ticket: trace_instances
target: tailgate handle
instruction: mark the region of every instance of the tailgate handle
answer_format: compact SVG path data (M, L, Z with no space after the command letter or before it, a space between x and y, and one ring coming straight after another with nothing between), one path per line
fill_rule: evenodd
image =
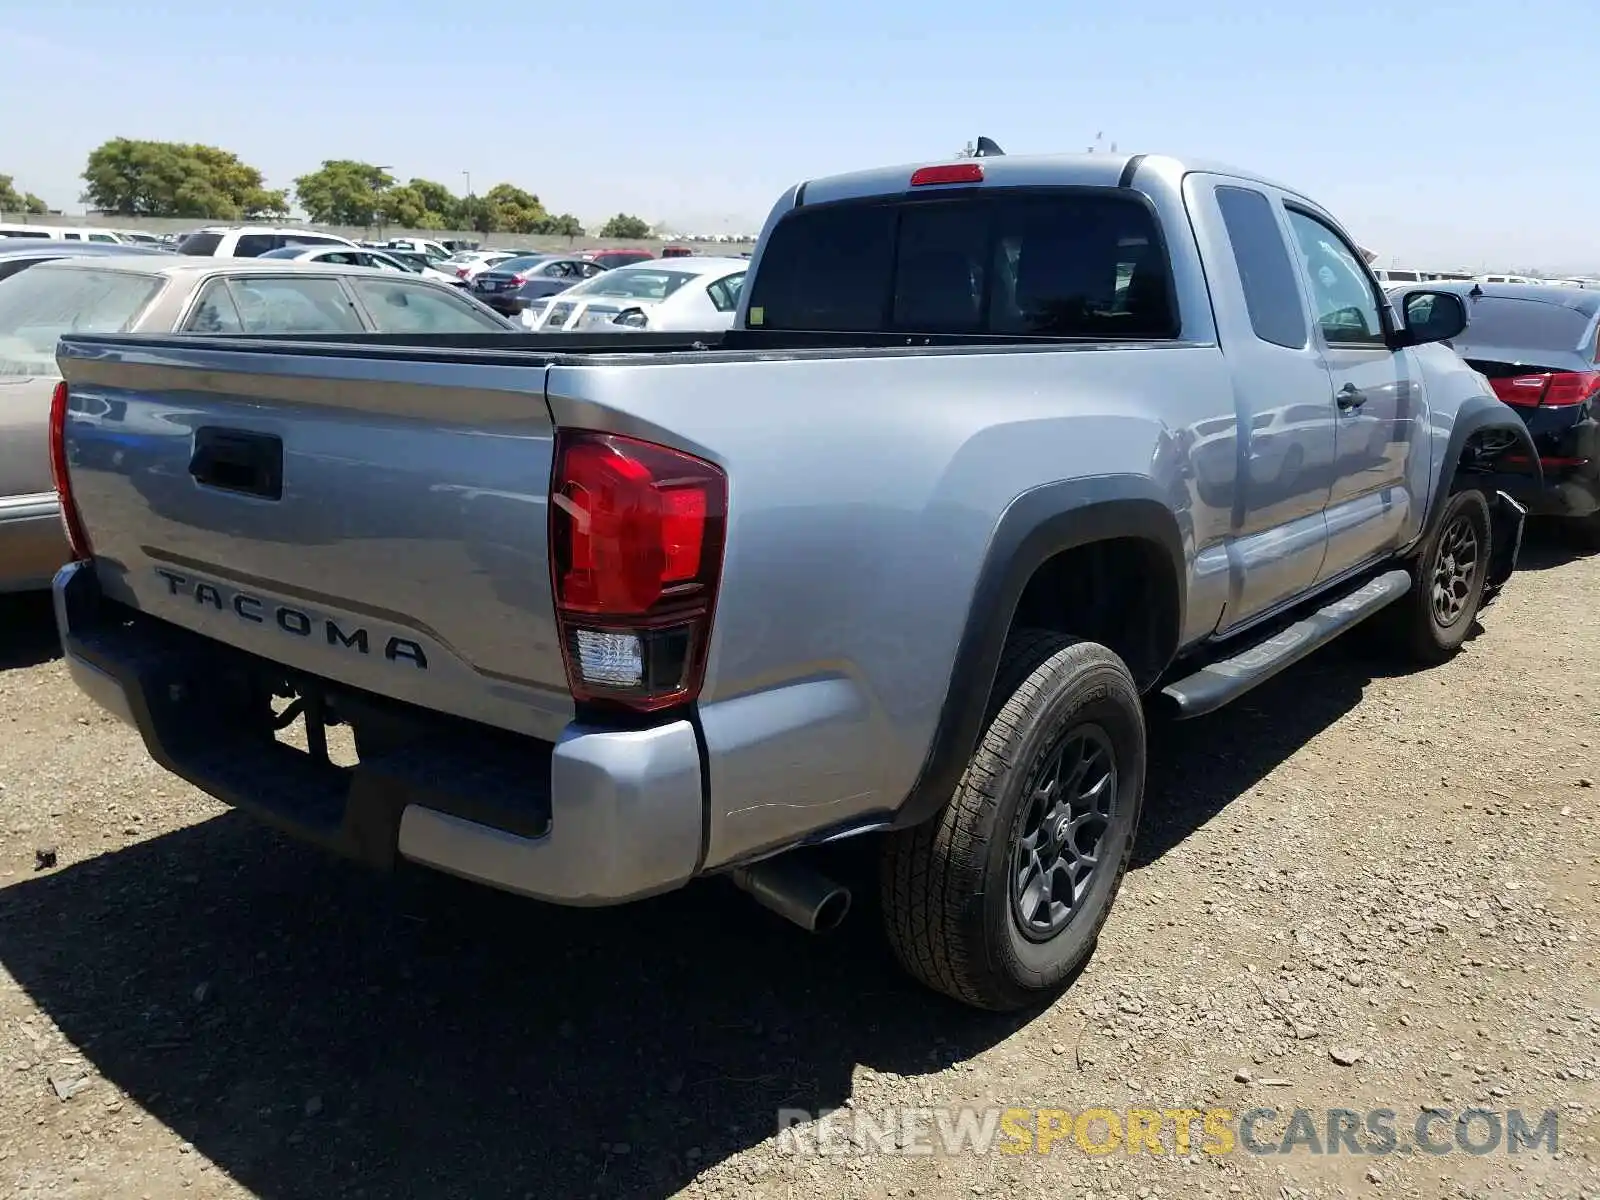
M216 427L202 427L195 430L193 453L188 470L196 482L206 486L275 501L282 499L283 461L281 440L278 436Z

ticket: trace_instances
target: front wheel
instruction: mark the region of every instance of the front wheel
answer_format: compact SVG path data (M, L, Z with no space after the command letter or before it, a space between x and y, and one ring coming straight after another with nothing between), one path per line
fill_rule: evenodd
M1451 658L1466 640L1481 604L1490 563L1492 530L1488 501L1480 490L1462 490L1449 497L1435 531L1418 556L1415 566L1416 586L1394 606L1403 644L1411 657L1426 664L1436 664Z
M1045 631L1018 631L1009 638L995 686L998 705L952 799L936 819L886 838L882 878L883 904L889 941L902 965L923 983L972 1006L1001 1011L1024 1008L1051 997L1088 956L1114 902L1129 861L1142 802L1146 754L1145 724L1138 689L1122 660L1106 647Z

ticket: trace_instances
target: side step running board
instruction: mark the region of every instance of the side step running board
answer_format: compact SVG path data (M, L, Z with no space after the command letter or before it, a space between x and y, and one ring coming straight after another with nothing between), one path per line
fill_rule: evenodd
M1180 719L1203 715L1215 711L1327 643L1411 590L1412 577L1406 570L1396 569L1376 577L1366 584L1231 658L1220 660L1164 687L1161 694L1172 702Z

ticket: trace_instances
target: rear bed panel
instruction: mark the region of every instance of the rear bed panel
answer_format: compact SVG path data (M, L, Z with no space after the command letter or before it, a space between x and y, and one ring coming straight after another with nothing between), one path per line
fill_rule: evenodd
M101 586L112 599L284 664L398 699L552 740L573 714L553 620L546 550L547 502L553 430L542 394L544 368L356 362L324 357L303 359L193 350L109 351L78 358L69 347L61 360L71 391L68 444L74 490L90 536ZM200 485L189 473L195 430L206 425L282 439L283 495L274 501ZM410 383L387 377L397 367Z

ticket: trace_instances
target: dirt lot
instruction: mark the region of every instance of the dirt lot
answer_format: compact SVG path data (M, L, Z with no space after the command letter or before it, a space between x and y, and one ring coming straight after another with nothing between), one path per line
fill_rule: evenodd
M5 602L0 617L0 1197L143 1197L806 1197L1600 1197L1600 843L1594 743L1600 736L1600 562L1542 542L1466 652L1444 669L1396 676L1347 646L1325 651L1217 718L1153 730L1155 766L1136 865L1089 968L1056 1006L1028 1021L974 1015L915 989L887 961L869 896L837 935L809 939L717 883L623 911L559 912L427 877L374 878L272 836L155 769L132 734L79 699L57 659L44 606ZM1393 1109L1402 1144L1426 1108L1557 1111L1560 1150L1370 1156L1231 1153L1087 1154L1068 1136L1051 1153L794 1155L774 1136L778 1110L843 1107L878 1120L893 1106L1281 1110L1255 1136L1275 1146L1291 1109ZM859 876L867 865L846 853L834 866Z

